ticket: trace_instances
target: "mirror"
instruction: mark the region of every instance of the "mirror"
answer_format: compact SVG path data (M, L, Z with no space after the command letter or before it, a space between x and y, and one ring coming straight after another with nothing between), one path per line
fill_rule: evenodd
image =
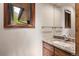
M71 28L71 11L67 10L65 10L65 28Z
M9 20L7 21L8 25L10 26L14 26L15 27L16 26L23 27L21 26L26 27L27 25L31 26L35 24L33 23L34 21L33 22L35 15L34 17L35 13L35 9L34 4L28 3L6 3L5 6L6 4L5 8L6 7L4 11L4 15L6 13L9 15L5 15L6 18L7 16ZM6 10L7 7L7 12ZM6 27L7 24L5 25ZM5 22L3 22L5 23L7 22Z
M29 20L30 21L30 12L31 10L30 10L30 4L27 5L27 6L24 5L24 4L9 4L10 15L11 15L11 24L16 25L16 24L27 24L27 20ZM26 12L26 7L28 8ZM20 5L22 5L20 6ZM24 6L23 5L24 5ZM25 6L25 7L24 6ZM24 8L23 8L24 7ZM29 23L28 24L29 24Z

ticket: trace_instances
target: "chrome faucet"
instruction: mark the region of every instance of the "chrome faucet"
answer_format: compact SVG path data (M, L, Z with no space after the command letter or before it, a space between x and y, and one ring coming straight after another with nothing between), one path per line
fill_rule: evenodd
M66 35L63 35L65 41L69 40L68 39Z

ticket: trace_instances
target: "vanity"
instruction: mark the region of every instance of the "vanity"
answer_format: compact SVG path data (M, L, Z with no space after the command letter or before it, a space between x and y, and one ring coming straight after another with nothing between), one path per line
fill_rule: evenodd
M43 40L43 56L74 56L75 54L75 43L74 42L64 41L60 39L56 39L54 40Z

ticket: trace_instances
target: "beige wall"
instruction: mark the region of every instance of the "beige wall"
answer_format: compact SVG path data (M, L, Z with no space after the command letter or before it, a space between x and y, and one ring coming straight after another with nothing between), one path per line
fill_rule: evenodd
M53 26L53 25L54 13L53 15L54 11L53 8L54 8L51 4L45 3L43 3L39 4L41 3L37 4L39 8L38 9L39 16L41 20L42 25L40 26Z
M42 46L41 39L42 41L41 37L42 38L40 30L40 23L41 25L40 20L38 17L38 13L36 10L36 17L35 28L16 28L18 29L14 28L8 28L4 29L3 24L4 19L3 12L3 4L0 4L0 55L6 55L4 56L9 55L13 55L11 56L16 55L30 55L28 56L35 55L42 55L42 49L41 44ZM37 8L36 9L37 11Z

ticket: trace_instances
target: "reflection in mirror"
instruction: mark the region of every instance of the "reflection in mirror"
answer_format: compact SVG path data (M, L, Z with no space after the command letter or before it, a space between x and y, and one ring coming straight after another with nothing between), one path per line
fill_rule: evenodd
M71 11L67 10L65 10L65 28L71 28Z
M27 24L29 23L28 20L30 21L30 4L26 4L28 5L26 6L23 4L14 4L10 3L9 5L10 15L11 23L10 21L11 25L15 25L20 24L18 25ZM26 7L27 7L27 8L26 9Z

